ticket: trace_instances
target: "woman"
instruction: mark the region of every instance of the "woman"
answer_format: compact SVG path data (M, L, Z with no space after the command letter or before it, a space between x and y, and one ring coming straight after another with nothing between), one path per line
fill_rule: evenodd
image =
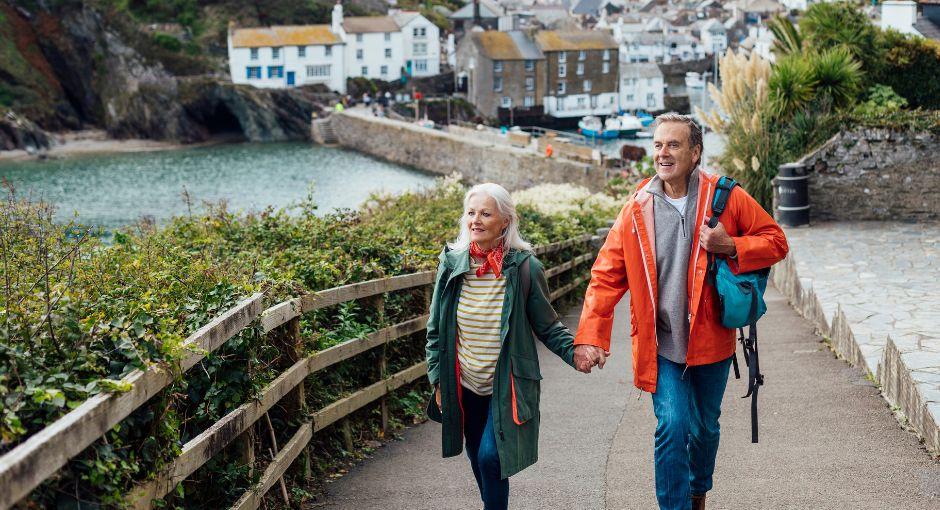
M531 246L520 237L515 208L507 191L497 184L488 183L475 186L466 193L459 238L441 253L427 328L427 346L428 376L436 391L428 406L428 417L442 423L443 457L460 455L464 443L486 510L498 510L508 508L509 477L536 462L539 424L540 369L533 333L554 353L573 366L573 335L559 320L550 303L548 288L542 265L531 252Z

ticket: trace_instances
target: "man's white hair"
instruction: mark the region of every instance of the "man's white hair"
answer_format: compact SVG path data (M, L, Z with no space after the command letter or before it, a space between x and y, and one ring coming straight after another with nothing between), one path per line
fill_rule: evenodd
M520 250L531 250L532 246L523 239L519 231L519 221L515 206L508 191L500 185L493 183L484 183L471 187L465 195L463 203L463 213L458 221L460 232L456 240L447 245L453 250L460 250L467 249L470 244L470 231L465 217L468 211L471 197L480 194L493 198L496 203L497 210L503 218L508 218L509 222L498 241L502 244L504 251L513 248Z

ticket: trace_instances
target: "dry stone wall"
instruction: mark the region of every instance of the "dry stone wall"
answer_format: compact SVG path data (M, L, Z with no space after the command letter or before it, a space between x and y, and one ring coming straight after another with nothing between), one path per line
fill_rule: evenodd
M594 191L601 191L612 171L590 164L555 158L548 158L529 150L425 128L410 123L375 117L360 113L349 111L331 116L331 124L339 145L395 163L409 166L432 173L446 175L458 172L470 183L496 182L511 190L524 188L543 183L568 183L582 185Z
M901 132L884 129L858 129L839 133L819 149L803 157L800 162L809 166L809 193L812 221L895 220L910 220L915 221L940 219L940 150L940 135L929 133Z

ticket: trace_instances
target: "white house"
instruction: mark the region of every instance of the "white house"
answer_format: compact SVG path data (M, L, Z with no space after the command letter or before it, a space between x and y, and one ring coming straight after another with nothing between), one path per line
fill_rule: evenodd
M233 83L248 84L261 88L278 88L321 83L333 90L345 93L346 77L344 67L344 44L340 36L333 32L328 25L309 25L305 26L280 26L265 28L248 28L229 30L228 37L229 68Z
M234 83L247 84L264 88L280 88L321 83L338 92L345 93L347 77L364 77L388 81L400 79L403 71L414 77L437 75L440 71L441 48L438 28L417 12L393 11L391 16L362 17L344 17L342 5L338 3L333 7L331 25L281 26L237 29L229 26L228 45L230 74Z
M389 16L377 16L373 17L349 17L341 20L347 46L346 57L346 71L348 77L362 77L385 80L396 80L401 77L404 64L404 54L403 37L395 20Z
M673 34L665 35L661 33L643 32L639 33L623 33L623 42L620 46L620 53L625 56L626 62L655 62L668 63L701 59L705 57L705 48L694 38L686 34Z
M404 66L407 72L412 76L419 77L436 75L440 73L441 50L439 28L416 11L390 11L390 15L394 18L402 33Z
M716 53L722 53L728 48L728 41L726 27L718 20L713 18L704 22L699 29L701 44L705 52L711 54Z
M665 87L664 76L656 63L630 63L622 59L620 65L619 103L622 110L641 110L656 111L664 109L664 101Z

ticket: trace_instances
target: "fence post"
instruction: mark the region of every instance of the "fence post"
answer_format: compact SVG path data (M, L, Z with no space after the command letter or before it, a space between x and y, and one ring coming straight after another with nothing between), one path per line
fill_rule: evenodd
M290 320L286 326L290 348L287 350L291 365L303 358L304 352L303 340L301 334L301 324L299 316ZM290 412L291 408L302 415L302 421L305 421L309 413L308 412L305 395L305 385L303 381L288 395L285 404ZM303 471L303 475L306 480L312 479L312 468L309 447L305 447L302 453Z
M367 305L375 311L378 327L383 327L385 323L384 298L384 294L378 294L365 300ZM381 437L386 437L388 430L388 411L387 396L382 396L380 400L381 422ZM387 354L388 344L384 343L381 348L378 366L378 370L379 380L384 380L387 376Z

